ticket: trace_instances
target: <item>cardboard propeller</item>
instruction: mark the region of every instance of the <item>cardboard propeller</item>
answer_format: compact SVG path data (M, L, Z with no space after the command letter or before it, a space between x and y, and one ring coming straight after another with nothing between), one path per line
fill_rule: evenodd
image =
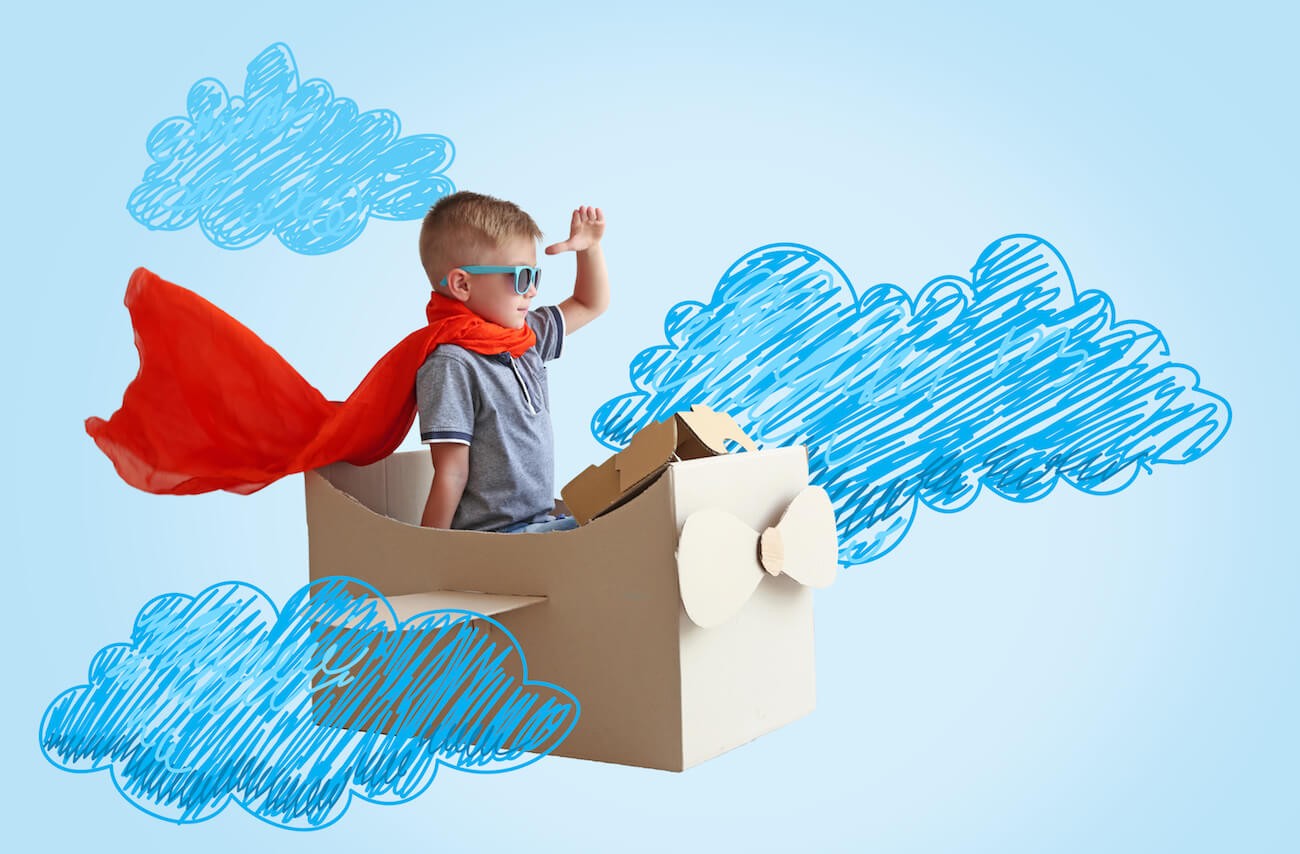
M686 520L680 536L677 553L681 599L688 616L697 626L708 628L722 624L743 607L764 577L784 574L807 587L827 587L835 580L838 549L833 509L827 494L820 487L808 486L794 498L775 527L769 527L760 534L728 512L714 508L693 512Z

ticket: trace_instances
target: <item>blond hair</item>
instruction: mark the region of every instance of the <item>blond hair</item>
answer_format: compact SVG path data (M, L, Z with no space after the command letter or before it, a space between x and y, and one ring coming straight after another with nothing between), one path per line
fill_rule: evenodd
M510 237L527 237L536 240L542 238L542 232L531 217L514 203L478 193L462 191L445 197L432 206L423 221L419 241L420 259L431 284L435 286L454 267L474 263L474 255L494 248Z

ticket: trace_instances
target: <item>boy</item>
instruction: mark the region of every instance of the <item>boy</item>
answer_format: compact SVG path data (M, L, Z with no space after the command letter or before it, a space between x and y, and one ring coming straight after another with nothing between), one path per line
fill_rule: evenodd
M474 193L458 192L437 202L423 221L419 245L421 261L437 298L454 300L486 322L484 335L499 335L504 353L482 353L453 344L438 345L417 372L416 395L422 441L429 445L435 472L422 520L423 526L503 532L566 530L577 526L571 516L555 517L553 442L544 362L560 356L564 338L604 312L609 304L608 277L600 245L605 225L600 208L582 207L572 212L570 239L545 248L548 255L569 251L577 252L577 273L572 296L557 305L529 311L541 276L536 264L536 242L542 234L533 219L513 203Z

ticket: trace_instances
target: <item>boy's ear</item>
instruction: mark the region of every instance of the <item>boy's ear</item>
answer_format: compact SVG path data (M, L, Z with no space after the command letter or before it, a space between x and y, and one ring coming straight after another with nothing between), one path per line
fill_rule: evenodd
M445 277L446 285L438 288L443 293L462 302L468 301L470 277L462 268L452 268Z

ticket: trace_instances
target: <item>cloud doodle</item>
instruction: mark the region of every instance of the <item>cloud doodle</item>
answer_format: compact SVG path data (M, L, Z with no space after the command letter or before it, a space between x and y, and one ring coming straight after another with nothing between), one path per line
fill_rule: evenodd
M807 445L812 482L828 490L836 510L842 564L857 565L882 557L907 535L919 503L941 512L956 512L972 504L983 486L1012 501L1037 501L1062 480L1085 492L1100 495L1120 491L1157 464L1186 464L1206 454L1226 433L1231 415L1227 400L1201 388L1196 370L1172 361L1161 331L1140 321L1117 321L1111 299L1098 289L1077 293L1069 268L1054 246L1032 235L1010 235L985 248L968 278L946 274L927 283L915 301L891 283L871 286L858 298L841 268L812 248L796 244L765 245L740 259L722 276L708 305L686 301L671 308L664 323L668 344L641 351L630 363L631 392L605 402L592 419L591 432L603 445L619 450L639 428L699 402L732 415L760 445Z
M231 250L249 248L273 233L285 247L300 254L319 255L340 249L359 237L369 218L408 220L420 218L434 202L456 190L444 173L454 158L453 142L443 135L400 136L400 119L390 110L359 111L354 101L335 96L330 84L318 78L299 83L298 68L288 46L276 42L249 63L242 97L232 96L220 81L207 77L196 82L188 93L187 114L164 119L151 130L145 146L153 161L126 203L131 216L150 230L181 230L197 222L205 236L216 246Z
M400 622L380 593L354 579L330 578L311 583L292 595L281 614L259 589L237 581L214 585L194 597L170 593L146 603L137 617L130 642L106 646L91 661L88 683L65 691L48 706L40 727L41 750L56 767L73 772L109 771L118 791L134 806L155 817L184 824L209 820L233 801L258 818L286 829L309 830L329 826L345 813L353 795L380 804L403 803L423 793L441 765L478 773L500 773L526 766L556 748L573 728L579 713L578 701L557 685L528 681L522 652L504 627L489 618L463 611L431 611Z

